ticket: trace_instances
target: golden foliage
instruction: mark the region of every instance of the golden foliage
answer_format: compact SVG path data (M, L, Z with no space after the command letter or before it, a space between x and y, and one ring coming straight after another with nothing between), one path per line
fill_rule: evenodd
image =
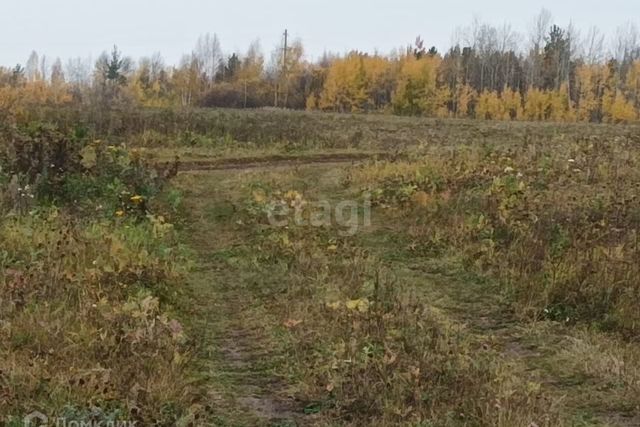
M477 96L476 91L472 87L467 84L462 85L458 85L456 93L456 100L457 104L456 109L456 117L467 117L470 113L470 106Z
M58 106L70 103L72 98L65 85L49 85L43 81L35 81L16 86L8 86L0 87L0 109L10 109L19 114L21 112L30 107L41 106Z
M476 114L476 118L490 120L500 120L504 118L504 107L497 93L496 92L484 90L478 98L475 112Z
M599 104L598 99L601 92L604 81L606 71L605 67L598 65L581 65L576 72L576 77L578 88L579 99L576 113L578 121L585 121L589 122L597 119L599 111Z
M335 60L329 69L325 84L318 100L314 97L307 101L307 109L316 108L344 112L354 112L372 109L375 105L374 92L380 85L390 65L389 61L382 57L365 55L357 52L353 52L344 58Z
M627 123L635 121L638 117L638 115L632 103L628 101L620 91L616 91L615 95L611 93L605 93L603 104L604 120L609 123Z
M428 56L418 59L411 55L407 55L401 61L396 90L393 97L392 103L394 111L401 114L428 115L433 115L439 110L437 91L437 71L440 64L441 60L438 56Z

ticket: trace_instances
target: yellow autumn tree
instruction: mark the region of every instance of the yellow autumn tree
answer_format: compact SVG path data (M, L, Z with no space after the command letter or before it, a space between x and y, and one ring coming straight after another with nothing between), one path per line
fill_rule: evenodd
M452 93L449 87L443 85L436 90L435 98L435 115L440 118L446 118L451 116L450 109L449 107L452 101Z
M477 93L472 87L467 84L459 84L456 91L455 101L456 103L456 116L460 118L468 117L472 114L470 110L472 103L477 99Z
M242 93L242 105L245 109L249 104L249 98L261 99L266 97L269 89L264 83L262 78L264 74L264 58L261 52L261 48L258 41L254 41L249 47L246 54L241 60L241 64L235 76L235 80L233 84L238 92ZM290 65L287 71L291 74L290 78L294 80L296 75L299 75L302 71L302 65L300 60L295 60Z
M205 83L202 77L201 63L192 55L183 58L179 67L174 68L171 78L171 85L174 89L175 95L179 100L179 104L184 107L192 105L196 99L204 90Z
M535 88L529 88L525 96L524 113L523 117L529 121L541 121L546 120L547 116L548 100L547 94L542 90Z
M393 64L388 57L377 55L372 56L365 55L362 62L368 81L368 86L369 96L374 108L379 109L387 107L391 101L391 99L397 78Z
M606 122L618 124L621 123L627 123L635 121L639 117L632 103L626 99L623 93L619 90L612 94L607 88L603 97L603 117Z
M439 108L438 104L439 102L437 90L437 72L441 61L440 57L436 55L432 56L427 55L418 59L413 54L408 54L401 59L397 87L392 100L392 106L395 113L407 115L421 115L432 116L436 114Z
M357 52L352 52L344 58L334 60L330 67L324 87L317 102L318 109L345 112L353 112L365 110L369 107L372 102L369 92L369 80L366 71L363 55Z
M640 108L640 60L636 60L632 65L629 70L627 76L625 84L626 88L626 93L627 97L632 103L637 113Z
M575 121L576 117L569 95L567 85L566 83L561 85L560 90L550 91L546 92L547 102L546 119L557 122L568 122Z
M502 120L504 117L504 108L497 92L486 90L479 95L476 106L475 115L477 119L490 120Z
M310 111L318 109L318 100L315 94L311 93L307 98L305 104L305 106L306 110Z
M598 65L580 65L576 71L576 81L578 96L578 102L576 110L577 120L587 122L598 121L600 113L600 94L603 90L605 67Z
M13 86L8 86L0 87L0 108L11 110L18 114L35 106L61 106L70 103L72 98L67 86L61 83L53 87L43 80L35 80L37 81L26 82Z
M510 88L505 88L501 95L503 114L502 120L517 120L521 119L523 115L523 111L522 98L519 92Z

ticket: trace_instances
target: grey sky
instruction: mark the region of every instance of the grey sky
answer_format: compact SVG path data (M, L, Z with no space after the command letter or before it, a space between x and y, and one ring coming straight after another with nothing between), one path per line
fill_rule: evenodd
M301 38L309 56L313 59L326 50L342 53L351 49L387 52L393 48L406 45L421 34L427 45L435 45L441 50L448 47L455 28L469 24L475 15L492 24L510 23L516 29L524 33L531 19L544 7L550 10L558 24L565 25L572 21L580 30L596 24L607 34L614 34L616 26L631 21L640 22L640 0L543 0L539 1L507 0L394 0L390 1L372 0L127 0L92 1L88 0L5 0L0 10L0 65L13 65L26 62L30 51L35 50L52 58L58 56L62 58L94 56L116 44L124 53L135 58L160 51L169 64L177 62L182 54L191 51L199 34L209 32L218 34L225 52L236 50L244 51L253 39L260 39L263 49L268 52L279 42L282 30L287 27L293 36Z

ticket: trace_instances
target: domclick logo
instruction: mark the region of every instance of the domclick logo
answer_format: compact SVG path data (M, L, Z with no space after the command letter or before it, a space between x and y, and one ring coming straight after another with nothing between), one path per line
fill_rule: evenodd
M38 411L34 411L24 417L23 422L24 427L29 427L48 426L48 417L42 413Z
M46 427L50 426L61 427L136 427L136 421L115 421L111 420L107 421L85 421L69 420L60 417L50 421L46 415L39 411L34 411L23 418L23 427Z

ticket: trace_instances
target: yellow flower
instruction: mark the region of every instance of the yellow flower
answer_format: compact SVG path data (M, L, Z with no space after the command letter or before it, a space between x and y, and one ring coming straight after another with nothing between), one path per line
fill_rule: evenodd
M356 310L362 313L364 313L368 311L370 304L369 300L366 298L361 298L363 299L350 300L345 303L346 307L350 310Z
M266 197L264 193L260 191L254 191L253 194L254 199L256 203L263 203L266 201Z
M124 216L125 212L123 210L119 210L115 212L115 214L117 217L121 217Z
M139 195L134 195L136 196L132 196L130 199L132 202L137 204L143 201L143 197Z
M302 195L298 192L294 190L290 190L286 192L284 196L284 199L289 201L298 200L302 199Z
M136 149L133 149L129 150L129 157L133 160L137 160L141 159L142 155L142 154L141 150Z
M334 310L336 310L340 308L342 303L339 301L335 301L337 302L330 303L326 303L327 307L330 308Z

